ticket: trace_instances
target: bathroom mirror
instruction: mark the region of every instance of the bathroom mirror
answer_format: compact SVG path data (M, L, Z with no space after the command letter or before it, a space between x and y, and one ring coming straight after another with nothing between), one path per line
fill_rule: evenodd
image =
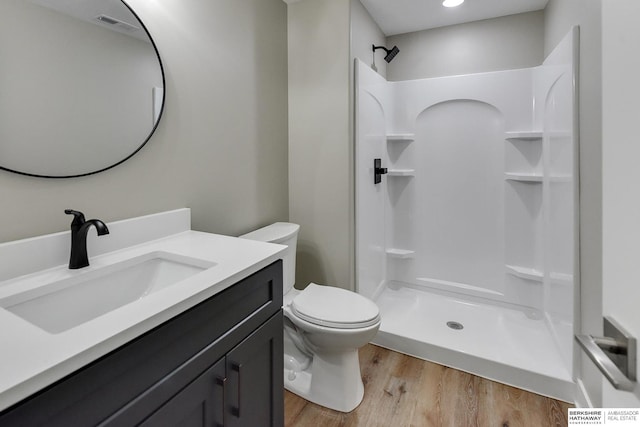
M164 104L164 74L157 49L142 23L131 9L121 0L1 0L0 15L4 18L0 33L0 168L25 175L54 178L76 177L97 173L122 163L141 149L157 127Z

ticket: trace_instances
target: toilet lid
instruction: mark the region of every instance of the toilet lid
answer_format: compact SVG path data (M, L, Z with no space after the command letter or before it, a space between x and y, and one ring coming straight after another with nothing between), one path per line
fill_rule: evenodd
M376 304L361 295L343 289L311 283L298 295L294 298L290 306L294 314L304 320L317 325L341 329L351 329L367 327L376 324L380 319L379 310Z

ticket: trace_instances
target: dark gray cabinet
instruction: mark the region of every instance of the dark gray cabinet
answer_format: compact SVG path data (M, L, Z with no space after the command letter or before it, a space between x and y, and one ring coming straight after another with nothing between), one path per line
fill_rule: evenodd
M282 264L279 260L269 266L62 380L0 414L0 425L5 426L216 426L280 426L284 425L282 362Z
M270 419L273 410L271 402L280 398L284 388L274 389L272 385L283 382L282 318L280 314L277 320L273 319L266 324L236 347L226 357L226 363L228 402L228 409L231 415L226 417L224 425L243 427L264 425L264 420Z
M159 426L179 426L188 427L211 426L224 426L224 399L225 369L224 360L221 360L206 371L167 402L163 403L161 407L139 425L146 427ZM115 422L118 422L118 417L114 417Z
M265 426L265 420L272 420L274 413L273 402L278 400L281 391L274 392L274 370L282 358L282 342L279 336L282 332L282 318L276 315L183 389L140 424L145 427L159 427L174 426L178 427L229 426ZM109 424L115 425L125 425L126 414L117 414ZM281 378L281 369L275 374Z

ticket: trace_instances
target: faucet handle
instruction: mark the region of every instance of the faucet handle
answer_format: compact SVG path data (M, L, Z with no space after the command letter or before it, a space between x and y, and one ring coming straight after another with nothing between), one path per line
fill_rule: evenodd
M83 213L82 212L69 209L65 209L65 214L72 215L74 215L74 218L72 222L72 225L81 225L85 223L85 217Z

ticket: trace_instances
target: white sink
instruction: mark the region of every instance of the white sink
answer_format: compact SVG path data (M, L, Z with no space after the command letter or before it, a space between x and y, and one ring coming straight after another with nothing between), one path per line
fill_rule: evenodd
M125 305L143 298L160 290L176 284L196 274L215 266L216 263L162 251L156 251L90 271L80 271L77 276L49 283L43 286L0 299L0 306L29 322L46 331L55 334L63 332Z

